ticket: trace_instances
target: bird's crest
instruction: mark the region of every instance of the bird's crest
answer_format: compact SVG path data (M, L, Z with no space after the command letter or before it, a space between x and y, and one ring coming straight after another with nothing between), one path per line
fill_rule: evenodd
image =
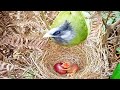
M59 27L63 30L71 30L72 28L71 24L70 26L70 21L69 23L66 19L64 23L62 26Z

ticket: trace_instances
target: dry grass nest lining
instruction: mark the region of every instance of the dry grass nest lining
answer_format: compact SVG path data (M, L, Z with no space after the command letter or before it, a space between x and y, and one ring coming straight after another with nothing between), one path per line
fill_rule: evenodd
M99 15L99 14L94 15L94 18L92 19L91 28L91 32L89 36L86 41L78 46L72 47L66 47L60 46L50 40L47 43L47 40L43 40L42 35L39 31L46 29L46 25L43 23L41 23L42 19L42 17L40 17L39 12L34 14L33 12L17 12L17 15L15 15L16 16L21 16L16 18L15 21L13 17L15 13L11 14L13 13L10 14L13 21L12 20L13 25L10 24L9 27L15 27L16 32L20 34L11 34L13 33L13 29L11 28L7 28L6 33L5 32L1 38L1 44L5 44L9 45L9 44L15 47L16 47L14 54L12 55L13 57L13 62L15 58L18 61L25 61L29 62L26 67L23 67L24 70L22 71L26 72L27 68L30 68L30 70L34 71L34 75L38 77L32 77L35 78L45 78L43 79L52 78L63 78L61 79L70 78L108 78L107 74L108 70L108 62L106 53L106 49L102 47L102 31L101 33L102 25L102 21L100 16ZM53 70L53 66L56 62L60 62L61 61L69 61L73 63L77 63L79 65L80 69L80 70L71 77L69 77L65 75L62 76L58 74ZM23 56L25 55L21 56L26 58L22 59L20 59L15 56L20 56L16 54L19 53L19 49L21 51L20 47L26 47L30 56ZM54 19L54 12L51 12L49 17L53 16ZM29 27L30 31L26 32L26 28ZM24 78L25 73L24 75L23 73L20 77ZM48 22L53 21L53 19L48 20ZM19 67L21 67L22 66L17 64L19 69ZM30 51L34 51L33 52L29 52L29 50L30 48ZM22 53L28 53L26 51ZM10 33L10 35L8 31L12 32ZM9 57L8 59L5 59L8 61ZM25 66L24 64L21 65ZM38 29L42 28L41 29L41 30ZM37 70L37 71L35 70L36 68Z
M39 62L41 68L42 72L41 71L42 78L65 79L69 79L69 78L73 79L77 78L81 79L92 78L92 79L97 78L109 78L107 77L108 67L108 61L106 56L105 50L102 46L102 35L103 35L101 31L102 29L102 20L98 13L96 14L92 20L91 25L91 32L89 36L85 42L77 46L72 47L68 47L60 46L59 45L55 43L50 40L48 42L45 48L44 49L46 52L44 57L45 58L41 60L40 63ZM70 62L78 64L80 68L80 70L73 75L74 76L69 77L66 75L60 75L53 70L53 67L55 63L59 62L62 61L70 61Z

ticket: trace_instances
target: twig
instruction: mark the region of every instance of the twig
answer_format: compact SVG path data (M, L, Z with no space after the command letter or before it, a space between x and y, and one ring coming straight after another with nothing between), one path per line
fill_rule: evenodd
M119 24L120 24L120 20L119 20L114 23L110 25L108 25L106 24L104 19L102 17L103 22L104 26L105 24L106 32L105 36L106 42L107 40L109 36L109 35L114 28Z
M119 25L116 30L117 32L118 30L118 36L116 42L117 45L120 39L120 25Z
M106 24L108 20L112 12L113 11L109 11L108 15L105 22Z
M102 17L103 25L104 23L106 30L108 27L108 26L105 19L103 18Z
M120 40L120 24L117 29L118 33L118 37L119 35L118 40L118 44Z
M116 37L111 37L106 40L110 40L120 37L118 36L114 36Z
M31 58L32 61L34 65L35 65L39 72L41 72L41 69L40 68L33 58Z
M103 37L103 45L109 46L108 45L107 40L109 36L109 35L112 31L112 28L111 30L110 25L106 25L108 24L104 22L106 22L104 18L102 18L103 23L105 26L106 32Z
M107 25L107 21L111 13L110 11L106 20L103 18L102 19L103 23L105 26L106 32L103 38L103 46L104 44L106 48L107 47L108 50L108 40L109 36L112 31L111 26L109 25ZM108 59L109 65L110 68L111 66L112 61ZM111 56L109 54L108 52L108 56Z
M113 29L118 25L120 24L120 20L119 20L114 23L110 25L111 29Z
M103 25L104 23L105 27L106 29L108 27L107 22L109 17L111 13L112 12L109 12L107 18L105 20L102 16Z
M30 70L31 67L29 67L25 69L22 68L23 71L24 69L24 72L17 78L21 78L28 70Z
M117 45L120 38L119 36L120 34L120 24L116 30L117 32L118 30L118 36L116 42ZM113 59L113 61L117 59L115 58L116 50L117 46L118 45L114 46L113 55L112 61Z

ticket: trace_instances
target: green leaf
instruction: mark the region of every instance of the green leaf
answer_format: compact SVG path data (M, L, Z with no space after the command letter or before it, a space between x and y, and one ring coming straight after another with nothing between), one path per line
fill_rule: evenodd
M119 62L114 70L112 75L110 79L120 79L120 64Z
M116 47L116 51L119 53L116 54L120 54L120 47L119 47L117 49Z

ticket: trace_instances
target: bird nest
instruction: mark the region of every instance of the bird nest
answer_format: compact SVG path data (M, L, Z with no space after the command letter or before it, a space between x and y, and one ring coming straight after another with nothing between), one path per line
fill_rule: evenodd
M102 48L102 20L98 13L97 13L91 21L91 32L86 41L85 41L81 44L77 46L71 47L69 47L61 46L55 43L50 40L48 42L45 48L44 48L46 52L44 57L45 58L40 61L40 64L43 69L41 74L43 77L44 78L50 78L55 79L53 78L60 79L85 79L90 78L88 79L99 78L107 78L108 64L106 56L105 50L106 49ZM65 75L61 75L55 72L53 68L54 64L60 62L64 62L66 61L78 64L78 65L80 68L80 70L73 75L71 76Z
M39 22L45 17L39 18L42 16L39 16L39 12L23 12L18 11L16 16L15 12L9 13L9 16L11 16L13 24L9 24L4 31L4 34L2 31L1 41L0 39L0 44L10 45L17 48L14 49L12 54L10 53L7 57L8 57L7 59L4 53L3 52L1 56L5 57L3 61L16 66L17 70L22 68L22 74L17 78L25 78L24 74L28 71L30 72L34 71L33 75L38 77L34 77L32 78L49 79L89 79L104 78L108 78L108 73L107 75L108 69L108 63L106 51L105 47L103 47L102 42L103 33L102 32L102 25L103 25L101 17L97 12L91 20L91 32L85 41L77 46L69 47L62 46L55 43L49 39L43 39L42 37L44 32L45 31L41 29L46 29L44 21L43 23ZM55 72L53 67L56 63L60 62L64 62L66 61L77 64L78 65L80 69L76 73L71 76L66 75L68 74L62 75L61 75ZM51 24L56 14L57 15L55 11L51 14L52 13L48 13L45 15L51 16L47 19ZM9 32L15 32L14 35ZM22 63L22 66L19 64L17 63ZM10 54L12 56L9 58ZM14 67L10 69L12 70ZM5 66L5 62L4 62L4 64ZM31 69L32 71L29 71Z

